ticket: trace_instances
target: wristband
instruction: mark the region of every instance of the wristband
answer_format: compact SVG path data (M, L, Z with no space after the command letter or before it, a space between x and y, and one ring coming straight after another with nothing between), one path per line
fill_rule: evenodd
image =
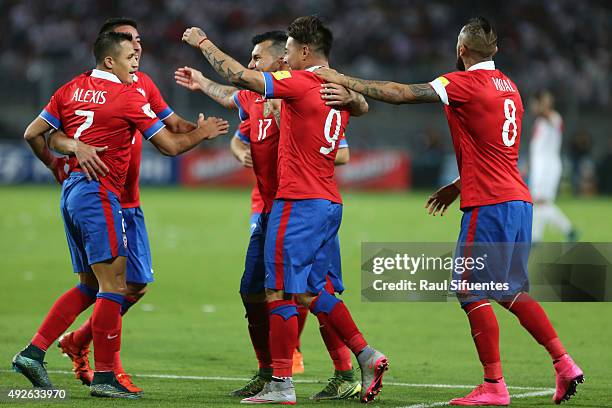
M209 38L206 36L205 35L203 39L199 41L198 46L199 49L201 45L201 44Z

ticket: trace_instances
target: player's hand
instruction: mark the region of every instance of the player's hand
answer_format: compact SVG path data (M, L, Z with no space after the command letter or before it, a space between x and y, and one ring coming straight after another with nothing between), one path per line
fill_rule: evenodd
M425 207L428 211L429 214L435 216L440 212L440 216L443 216L450 205L456 200L460 193L460 189L453 183L452 183L441 188L430 196L427 201Z
M192 27L185 30L182 37L182 41L187 43L193 47L198 48L201 41L207 37L203 30L198 27Z
M316 69L314 72L318 77L322 79L328 83L341 83L341 74L337 72L337 71L330 68L324 67L323 67Z
M200 113L198 118L197 123L198 128L203 130L207 134L206 139L212 139L220 135L228 133L229 127L229 123L225 120L220 118L214 117L205 118L204 114Z
M248 168L252 168L253 166L252 158L250 149L244 151L239 155L239 159L243 166Z
M205 87L203 85L205 78L202 73L202 72L187 66L176 70L174 75L176 83L181 86L193 91L201 90Z
M105 177L109 172L108 168L100 158L98 155L104 153L108 148L107 146L103 147L94 147L77 140L76 143L75 155L84 174L89 181L94 180L99 181L100 177Z
M65 170L65 166L67 161L66 157L54 157L51 163L47 166L51 171L56 181L61 185L68 176Z
M326 83L321 85L320 94L321 92L321 98L326 101L326 105L331 106L346 106L353 102L354 98L353 94L347 89L343 86L335 83Z

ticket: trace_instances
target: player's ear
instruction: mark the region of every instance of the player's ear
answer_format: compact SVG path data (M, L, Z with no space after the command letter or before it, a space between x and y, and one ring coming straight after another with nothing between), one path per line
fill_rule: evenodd
M308 45L303 45L302 48L302 60L306 60L306 59L310 53L310 50Z
M496 54L498 51L498 47L496 46L494 51L491 56L492 59Z
M113 68L113 64L114 62L112 57L108 56L107 55L104 59L104 65L107 69L111 69Z

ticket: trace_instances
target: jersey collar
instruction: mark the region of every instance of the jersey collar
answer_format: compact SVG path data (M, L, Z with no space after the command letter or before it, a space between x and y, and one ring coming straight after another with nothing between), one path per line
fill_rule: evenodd
M494 61L490 60L492 61L485 61L472 65L468 70L468 71L479 70L496 70L495 66Z
M321 65L315 65L317 66L313 66L306 69L306 71L313 72L316 70L316 69L324 67Z
M121 83L121 82L117 76L109 72L101 70L95 69L93 69L91 73L91 77L103 79L113 82L117 83Z

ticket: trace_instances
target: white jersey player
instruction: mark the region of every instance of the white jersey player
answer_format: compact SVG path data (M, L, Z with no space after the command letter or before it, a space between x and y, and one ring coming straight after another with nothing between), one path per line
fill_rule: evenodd
M567 239L571 241L576 240L576 234L569 219L554 203L562 173L561 147L562 143L563 123L562 117L554 108L554 98L549 92L545 91L536 95L533 102L533 109L537 117L534 124L530 145L529 164L529 185L534 203L534 210L532 236L533 242L541 242L546 224L551 224L566 235Z

